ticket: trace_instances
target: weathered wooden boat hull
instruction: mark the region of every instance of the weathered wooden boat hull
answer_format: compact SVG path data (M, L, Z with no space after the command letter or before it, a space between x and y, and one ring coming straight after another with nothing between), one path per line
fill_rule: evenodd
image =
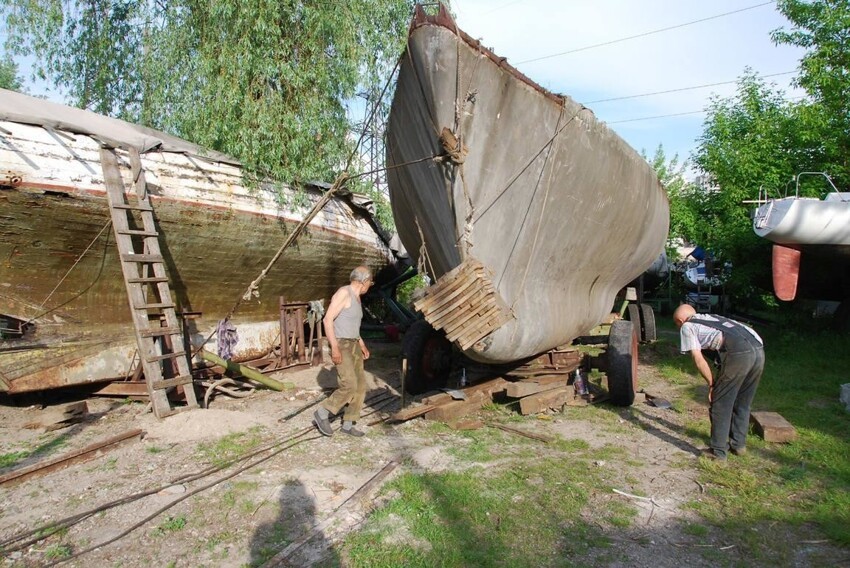
M136 346L127 299L111 228L105 228L109 214L99 157L99 143L90 136L0 120L0 251L0 317L8 323L31 322L24 337L0 340L0 390L12 393L53 388L124 377L132 371ZM186 331L195 347L201 345L220 319L224 317L323 192L315 185L298 192L286 189L282 200L270 187L246 188L240 166L184 153L152 150L141 155L160 231L160 240L179 312L195 314ZM235 359L240 360L267 353L279 339L279 295L293 301L328 300L337 287L347 282L351 268L363 262L378 272L392 264L392 257L368 211L349 198L334 198L272 269L259 288L259 297L243 302L233 319L241 334ZM121 166L126 183L130 178L127 160Z
M523 359L564 344L601 322L611 309L616 292L650 266L662 250L668 232L669 210L665 193L649 164L587 109L568 98L546 92L457 28L445 12L431 18L418 9L411 27L407 51L403 56L387 134L388 182L397 229L408 252L416 258L422 256L424 266L437 279L473 258L489 270L489 281L505 306L506 320L465 353L480 362L500 363ZM462 146L452 145L452 136L460 138Z

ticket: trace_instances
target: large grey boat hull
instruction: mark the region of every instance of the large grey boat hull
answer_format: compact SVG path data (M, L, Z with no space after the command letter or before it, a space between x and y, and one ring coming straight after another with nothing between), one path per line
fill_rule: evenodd
M481 362L500 363L523 359L565 344L601 322L611 310L616 293L650 266L662 250L668 233L669 211L666 195L650 165L590 111L567 97L545 91L457 28L443 9L438 16L427 16L419 7L411 26L407 51L403 56L387 133L388 183L397 230L407 250L437 279L473 258L487 268L487 281L504 307L495 327L472 347L458 343L468 356Z

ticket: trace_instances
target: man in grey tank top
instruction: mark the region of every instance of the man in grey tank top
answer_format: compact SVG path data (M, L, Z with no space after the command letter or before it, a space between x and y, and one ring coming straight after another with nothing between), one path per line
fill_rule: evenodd
M347 404L341 431L346 434L357 437L364 436L363 432L353 426L360 417L366 391L366 384L364 362L371 355L359 333L362 316L361 298L372 286L372 275L370 269L364 266L359 266L351 272L349 285L338 289L332 298L323 321L326 336L331 348L331 355L338 372L338 389L314 411L314 422L318 430L325 436L334 435L329 421L330 415L339 413Z

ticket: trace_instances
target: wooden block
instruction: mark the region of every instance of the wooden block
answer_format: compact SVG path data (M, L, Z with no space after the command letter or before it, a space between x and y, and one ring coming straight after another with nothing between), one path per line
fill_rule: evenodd
M754 425L754 429L757 435L761 436L766 442L785 443L795 440L797 435L794 427L778 413L772 412L758 411L760 412L752 412L750 420Z
M529 380L518 382L509 383L506 388L506 396L514 398L520 398L552 389L561 387L566 385L566 376L560 376L554 381L543 381Z
M492 399L492 394L504 391L509 383L505 380L501 378L497 378L492 380L477 384L460 390L466 394L468 398L472 395L479 392L484 393ZM454 399L448 393L441 393L421 399L423 404L439 405L454 401Z
M528 396L524 398L520 399L520 414L527 415L537 413L551 408L556 409L560 409L573 394L573 388L564 386Z
M450 428L457 430L474 430L482 428L484 424L481 420L475 419L467 419L449 423Z
M425 420L431 420L449 422L457 421L458 419L476 411L480 409L484 404L490 400L489 396L479 392L469 397L467 401L455 401L440 405L429 412L425 414Z
M427 404L412 407L408 407L392 415L389 421L392 422L402 422L422 415L434 409L436 405Z
M86 401L81 401L47 408L42 410L36 420L24 425L25 428L33 429L44 427L51 429L55 429L67 426L73 423L81 421L88 413L87 405Z

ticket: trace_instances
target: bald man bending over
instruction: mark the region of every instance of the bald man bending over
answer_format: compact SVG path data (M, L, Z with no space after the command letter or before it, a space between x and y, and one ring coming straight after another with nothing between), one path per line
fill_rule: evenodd
M710 448L703 452L709 459L726 460L729 449L736 456L746 452L746 436L749 428L750 408L764 368L764 358L763 341L755 331L741 323L724 317L706 314L697 314L693 306L683 303L674 312L673 319L680 331L681 352L690 352L699 372L709 386L709 412L711 423L711 435ZM720 361L719 371L714 375L705 354Z

